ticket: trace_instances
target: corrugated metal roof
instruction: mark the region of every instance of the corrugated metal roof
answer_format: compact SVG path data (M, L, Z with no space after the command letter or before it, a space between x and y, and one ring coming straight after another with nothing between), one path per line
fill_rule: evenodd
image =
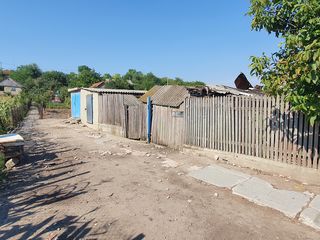
M139 99L133 95L125 95L123 96L124 98L124 104L130 106L135 106L141 104L142 104L140 100L139 102Z
M91 88L82 88L85 90L93 92L102 93L114 93L125 94L140 95L144 95L142 94L146 93L146 91L140 90L135 90L119 89L107 89Z
M67 90L69 91L67 92L76 92L81 90L81 88L72 88Z
M161 86L156 85L154 86L138 99L144 103L147 103L147 99L150 95L151 98L161 87Z
M247 92L230 87L222 85L211 85L207 87L209 87L211 91L216 92L220 94L224 94L241 95L249 96L253 94L251 94Z
M20 88L22 87L21 84L17 83L17 82L10 78L8 78L0 82L0 86L7 87L16 87Z
M189 93L186 87L182 86L172 85L166 85L168 86L163 86L160 88L158 90L151 98L153 104L162 106L179 107L185 100L185 98L189 96Z

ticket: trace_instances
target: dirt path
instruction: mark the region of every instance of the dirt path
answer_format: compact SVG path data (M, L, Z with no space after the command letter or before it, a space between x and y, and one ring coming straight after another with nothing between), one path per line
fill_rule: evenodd
M239 197L233 195L228 191L201 183L185 175L188 170L196 165L208 164L208 159L188 155L169 149L108 135L77 125L66 124L52 113L48 119L39 120L34 109L24 126L20 131L28 141L27 147L29 155L25 163L11 172L7 184L0 189L0 239L69 239L209 239L320 239L320 234L314 230L284 216L278 212L267 208L257 206Z

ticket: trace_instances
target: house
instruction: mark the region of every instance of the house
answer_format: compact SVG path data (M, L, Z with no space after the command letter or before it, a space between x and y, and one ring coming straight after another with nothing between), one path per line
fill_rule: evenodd
M0 82L0 95L7 94L15 95L19 94L22 90L22 86L18 83L12 79L10 78L8 78Z

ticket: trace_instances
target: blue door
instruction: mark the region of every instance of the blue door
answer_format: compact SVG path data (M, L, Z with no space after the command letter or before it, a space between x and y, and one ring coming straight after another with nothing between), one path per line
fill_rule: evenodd
M87 123L93 124L93 95L91 94L92 95L87 95L86 97L86 101L87 117Z
M71 117L74 119L79 119L80 117L80 92L74 92L72 93L71 94Z

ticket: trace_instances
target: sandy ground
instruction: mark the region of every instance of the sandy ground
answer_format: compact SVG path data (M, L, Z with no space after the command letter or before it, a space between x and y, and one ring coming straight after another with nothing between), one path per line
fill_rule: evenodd
M292 220L274 210L258 206L240 197L232 195L230 191L199 182L186 175L189 170L212 164L222 164L231 168L236 168L211 159L187 154L167 148L121 138L105 134L80 125L64 123L65 112L57 111L49 111L45 119L39 120L36 111L31 111L27 121L20 131L27 141L26 147L28 154L23 164L11 171L7 183L0 187L0 239L125 239L129 240L150 239L320 239L320 233L300 223L296 219ZM287 179L248 169L242 170L271 181L275 186L295 189L318 191L318 186L307 186Z

